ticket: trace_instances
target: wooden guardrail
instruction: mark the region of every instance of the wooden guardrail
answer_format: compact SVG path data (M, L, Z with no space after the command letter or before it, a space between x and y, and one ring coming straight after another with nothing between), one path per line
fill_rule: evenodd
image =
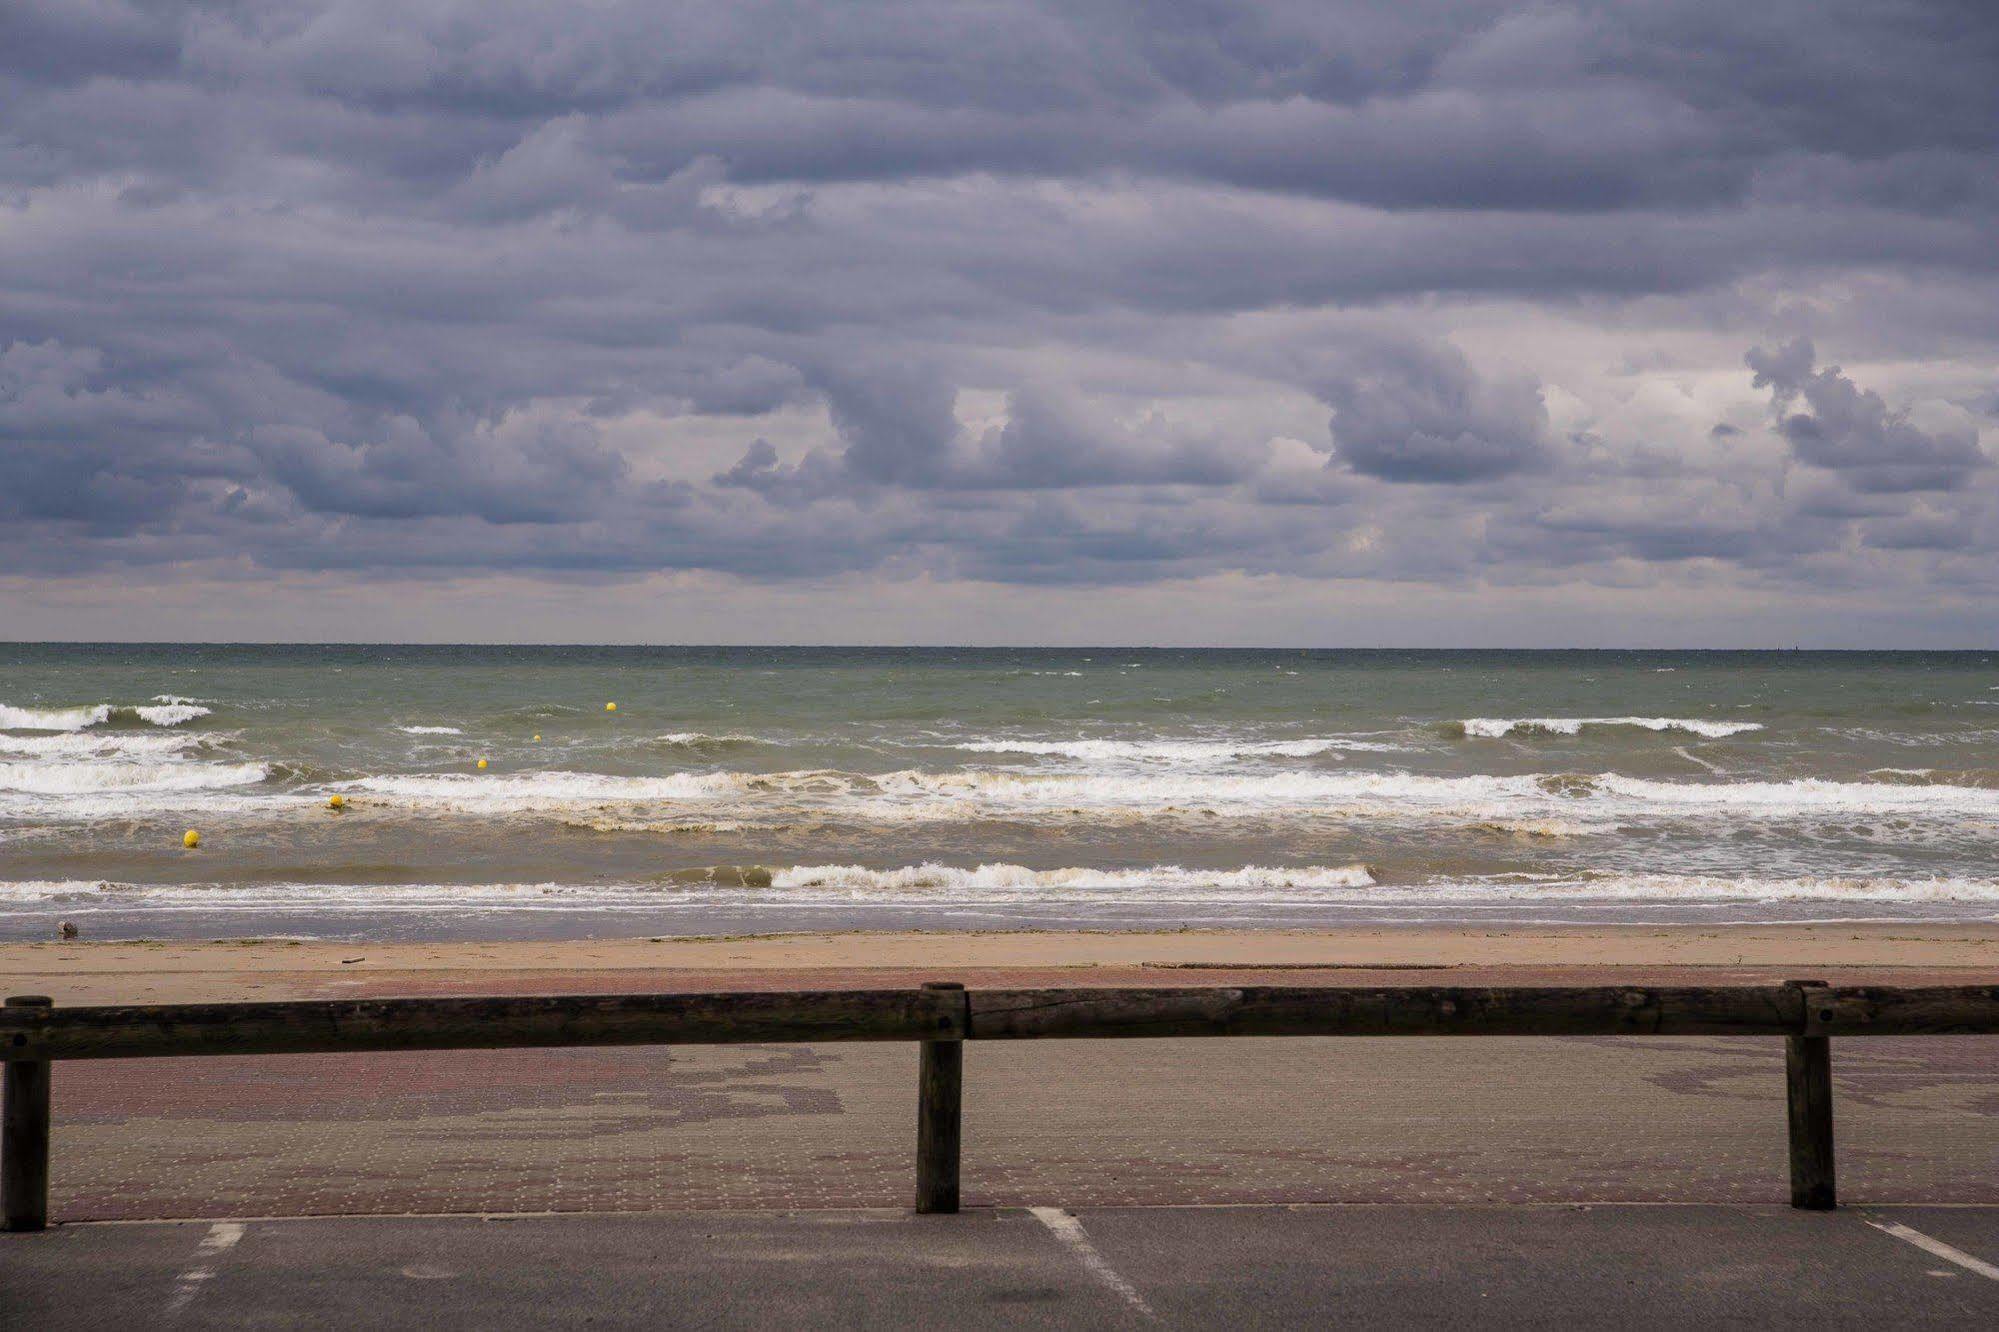
M913 989L477 998L438 998L162 1005L56 1007L44 996L9 997L0 1011L0 1054L6 1059L0 1181L6 1230L40 1230L47 1224L51 1064L61 1060L564 1046L916 1040L920 1044L916 1211L958 1210L963 1041L972 1040L1244 1036L1511 1036L1696 1035L1785 1036L1792 1206L1822 1210L1835 1205L1830 1044L1832 1037L1999 1033L1999 986L1900 988L1793 981L1783 985L1728 987L1214 987L967 990L952 982Z

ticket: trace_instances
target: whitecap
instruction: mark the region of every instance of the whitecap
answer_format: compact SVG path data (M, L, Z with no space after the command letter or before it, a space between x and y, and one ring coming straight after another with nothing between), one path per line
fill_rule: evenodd
M129 761L89 762L52 762L0 763L0 792L50 796L126 793L140 794L205 790L242 786L262 782L269 774L264 764L205 764L180 762L148 763Z
M155 706L137 706L130 710L139 718L155 726L170 727L213 714L211 708L195 704L182 702Z
M1684 718L1626 716L1622 717L1540 718L1466 718L1459 723L1465 735L1480 738L1499 738L1515 732L1532 732L1573 736L1586 727L1617 727L1643 729L1656 732L1683 731L1709 738L1719 738L1765 729L1761 724L1746 722L1722 722Z
M967 752L1073 758L1088 761L1146 761L1176 763L1197 763L1261 757L1308 757L1331 752L1400 752L1404 746L1373 741L1332 737L1291 740L1261 741L1067 739L1050 741L1006 738L984 739L954 743L947 747Z
M109 705L100 704L80 707L51 709L22 708L0 705L0 730L78 731L109 722L112 710Z

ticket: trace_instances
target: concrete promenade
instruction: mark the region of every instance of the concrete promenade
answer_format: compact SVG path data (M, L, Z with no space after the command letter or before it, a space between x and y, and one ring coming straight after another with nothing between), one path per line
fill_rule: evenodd
M1391 1207L1006 1210L920 1218L890 1211L510 1218L407 1218L72 1226L33 1236L0 1236L0 1325L56 1331L108 1327L488 1328L529 1326L802 1327L1593 1327L1692 1326L1733 1328L1974 1327L1999 1323L1999 1209L1888 1208L1809 1214L1778 1207Z
M584 1049L64 1063L55 1068L52 1215L62 1221L364 1214L905 1207L911 1195L917 1052L897 1044ZM1708 1038L1288 1039L974 1043L966 1055L965 1199L968 1206L1561 1202L1777 1203L1787 1197L1781 1040ZM1835 1042L1835 1078L1842 1198L1859 1203L1999 1203L1999 1038L1938 1037ZM480 991L745 988L745 976L595 974L583 978L477 977ZM1101 983L1301 983L1300 973L1095 969ZM865 971L756 974L755 987L911 983L917 976ZM960 972L972 984L1078 984L1076 971ZM333 993L411 992L406 980L344 982ZM1632 984L1688 980L1673 969L1618 968ZM1483 983L1474 969L1407 975L1405 982ZM1601 980L1505 970L1509 983ZM1393 983L1366 971L1339 980Z

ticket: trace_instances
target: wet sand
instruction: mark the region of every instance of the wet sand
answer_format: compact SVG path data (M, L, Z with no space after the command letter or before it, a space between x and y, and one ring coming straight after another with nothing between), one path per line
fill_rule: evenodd
M1263 931L792 934L754 937L545 942L363 944L245 940L0 945L0 992L49 994L62 1003L215 1001L337 995L889 985L943 977L992 984L1206 984L1253 979L1267 983L1662 983L1673 980L1749 983L1798 976L1903 982L1986 982L1999 975L1999 925L1865 925L1831 925L1440 928L1436 927Z

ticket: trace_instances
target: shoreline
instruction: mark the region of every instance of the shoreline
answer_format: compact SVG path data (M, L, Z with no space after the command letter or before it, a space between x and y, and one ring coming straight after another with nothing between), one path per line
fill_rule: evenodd
M1421 925L1309 930L834 932L566 941L340 943L264 940L0 943L0 994L44 993L61 1003L180 1002L371 995L625 989L844 988L954 978L970 983L1144 985L1264 984L1759 983L1805 976L1886 983L1992 983L1999 978L1999 924L1901 924L1442 927Z

